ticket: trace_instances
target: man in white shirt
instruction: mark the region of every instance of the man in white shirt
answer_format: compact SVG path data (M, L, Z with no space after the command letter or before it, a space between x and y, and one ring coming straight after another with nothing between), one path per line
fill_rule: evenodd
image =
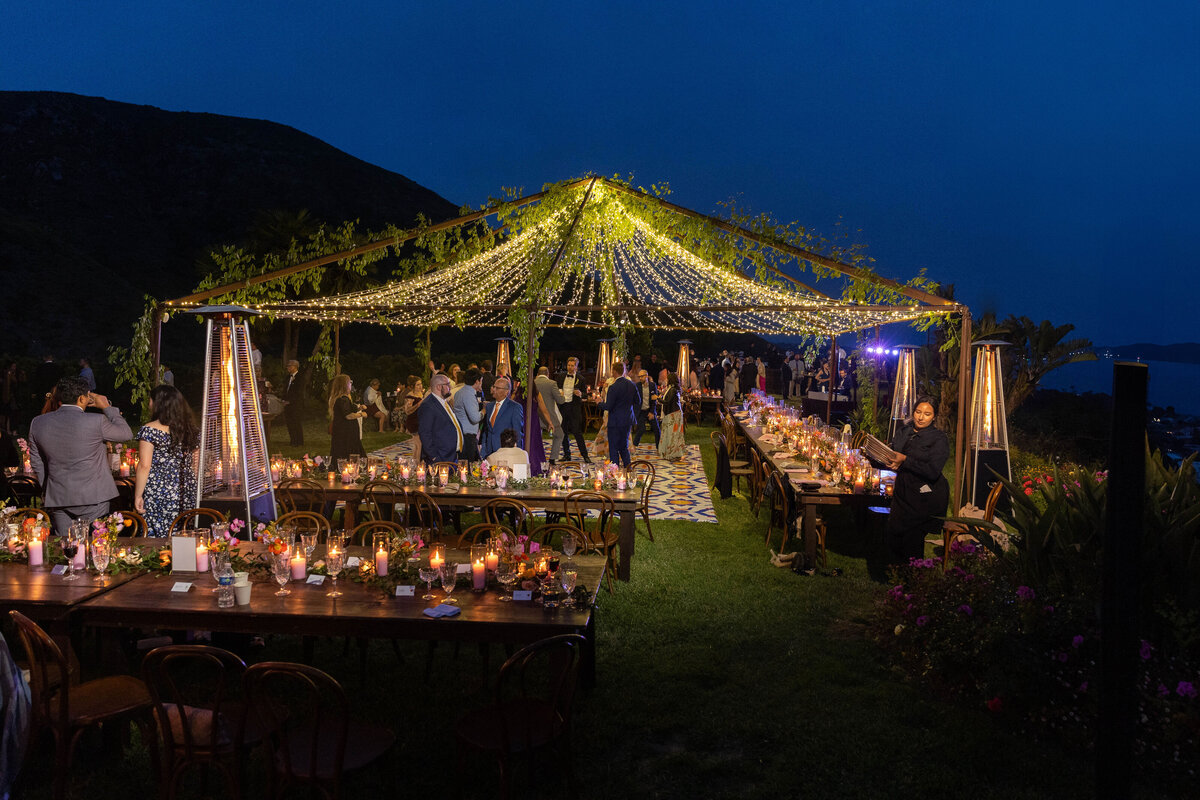
M479 461L478 436L479 426L482 419L482 405L479 399L482 385L482 377L477 368L471 367L464 373L463 384L452 394L451 407L463 433L463 444L460 454L460 459L468 461Z
M577 374L578 358L570 357L567 361L567 370L559 384L563 400L558 406L563 434L562 450L563 460L570 460L570 438L573 436L579 450L582 461L590 463L583 433L582 384Z

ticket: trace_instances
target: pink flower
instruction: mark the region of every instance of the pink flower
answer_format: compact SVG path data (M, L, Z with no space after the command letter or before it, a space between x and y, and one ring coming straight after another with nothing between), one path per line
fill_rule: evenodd
M1077 690L1080 693L1086 693L1089 685L1088 681L1083 681L1079 686Z
M1081 635L1075 635L1072 640L1072 646L1077 649L1081 646L1084 641L1084 637Z
M1198 694L1194 686L1191 682L1184 681L1180 681L1177 686L1176 690L1176 694L1181 697L1194 698Z
M922 615L916 618L916 622L917 626L922 627L926 626L929 621L929 617L926 615Z
M1061 663L1065 663L1069 657L1066 652L1060 652L1056 655L1056 659Z
M958 607L957 611L964 614L968 616L972 616L973 612L972 607L966 604L963 604Z
M1024 601L1031 601L1035 599L1036 595L1035 591L1030 587L1024 585L1017 587L1016 592L1018 598Z

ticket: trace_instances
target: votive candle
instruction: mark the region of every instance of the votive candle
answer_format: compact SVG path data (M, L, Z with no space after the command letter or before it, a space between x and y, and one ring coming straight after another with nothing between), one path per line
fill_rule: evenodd
M498 570L499 554L493 550L487 553L486 558L486 566L488 570L493 571Z

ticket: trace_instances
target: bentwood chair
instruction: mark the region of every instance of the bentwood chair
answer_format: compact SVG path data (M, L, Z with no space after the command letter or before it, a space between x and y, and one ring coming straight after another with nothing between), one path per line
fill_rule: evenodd
M244 707L241 702L241 679L246 667L241 658L226 650L206 645L184 644L159 647L147 654L142 664L143 679L149 691L164 752L161 773L160 795L166 800L175 797L181 780L191 767L200 766L202 779L201 792L207 794L208 766L219 770L234 798L241 797L239 758L243 741L255 741L255 736L247 737L244 727Z
M405 528L397 523L385 520L368 520L358 524L354 529L346 545L371 546L374 534L379 532L388 534L390 538L403 538L405 534Z
M285 513L297 511L307 511L322 514L326 502L325 489L323 485L314 479L306 478L288 478L279 482L274 491L276 500Z
M445 534L442 511L429 495L419 490L415 490L408 493L408 499L409 523L418 525L428 531L430 541L441 539Z
M513 797L511 759L525 758L528 766L528 781L531 789L535 781L535 762L544 763L547 756L560 766L567 779L570 796L577 796L570 741L571 718L580 662L588 643L579 634L562 634L527 645L512 655L501 667L492 703L461 718L456 729L458 748L458 775L464 774L467 751L481 752L497 758L500 774L499 797L504 800Z
M140 513L130 510L121 511L124 521L124 526L120 533L121 536L128 537L146 537L148 529L146 520Z
M782 536L779 553L783 552L789 537L789 530L793 520L792 502L780 473L771 468L770 464L765 464L766 480L770 488L769 498L770 504L767 516L767 525L765 543L769 544L771 539L777 519L782 527ZM824 561L824 549L822 545L822 561ZM768 498L764 497L762 502L766 502Z
M488 500L482 507L483 516L485 521L490 523L508 525L516 534L532 535L534 512L529 506L517 499L508 497L498 497Z
M41 503L42 490L36 479L29 475L17 475L8 479L9 488L12 494L12 499L18 506L35 507Z
M952 522L944 522L943 527L943 571L947 570L951 555L954 542L960 537L967 536L990 535L989 531L971 527L962 523ZM988 494L983 512L982 521L989 523L993 522L998 504L1005 490L1005 485L1001 482L997 481Z
M613 575L616 569L616 555L620 532L610 524L615 517L615 505L612 499L604 493L587 490L571 492L564 500L564 511L567 522L583 533L587 549L605 556L607 563L605 573L607 590L612 594L614 583ZM599 516L595 518L593 527L589 530L587 512L590 508L599 511Z
M134 509L134 497L136 482L134 478L130 477L121 477L114 480L118 491L118 498L113 505L113 510Z
M498 523L485 522L473 525L466 529L457 541L455 547L459 549L468 549L475 544L483 543L492 538L504 538L510 541L515 534L512 529L506 525Z
M369 482L364 486L363 495L370 519L395 522L403 519L403 515L397 516L397 509L407 505L407 492L406 488L394 482L382 480L374 480Z
M656 471L654 466L651 462L644 460L639 460L631 462L631 478L644 478L639 504L634 513L640 513L646 525L648 538L651 542L655 541L651 529L649 500L651 495L653 484L656 478Z
M144 741L153 742L154 725L151 713L152 702L145 684L139 679L125 675L105 677L72 685L67 659L60 648L42 628L18 611L9 612L28 655L33 709L33 727L29 741L36 742L36 732L45 727L52 731L55 743L55 758L53 796L57 800L65 797L73 752L79 736L88 728L108 723L138 723ZM152 760L157 758L156 748L151 747Z
M292 784L305 784L329 798L339 798L343 771L363 768L378 760L391 749L395 741L395 733L382 726L351 719L348 699L340 684L325 672L304 664L280 662L262 662L247 668L243 682L247 713L263 733L269 797L282 798Z
M280 516L276 521L276 527L281 530L286 526L295 526L297 534L314 532L318 534L318 541L326 539L331 530L331 525L327 518L318 512L308 511L291 511Z
M203 523L207 522L208 524L228 521L224 513L210 508L196 508L181 512L172 522L169 528L169 535L179 532L189 527L199 527Z

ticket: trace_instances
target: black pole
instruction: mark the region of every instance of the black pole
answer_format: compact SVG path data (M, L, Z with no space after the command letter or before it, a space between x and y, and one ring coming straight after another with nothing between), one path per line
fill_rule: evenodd
M1145 488L1146 408L1148 369L1145 364L1117 362L1114 367L1113 396L1113 420L1107 494L1106 528L1104 534L1100 619L1101 643L1099 723L1096 753L1097 798L1114 800L1131 797L1131 775L1136 706L1135 675L1137 660L1142 525Z

